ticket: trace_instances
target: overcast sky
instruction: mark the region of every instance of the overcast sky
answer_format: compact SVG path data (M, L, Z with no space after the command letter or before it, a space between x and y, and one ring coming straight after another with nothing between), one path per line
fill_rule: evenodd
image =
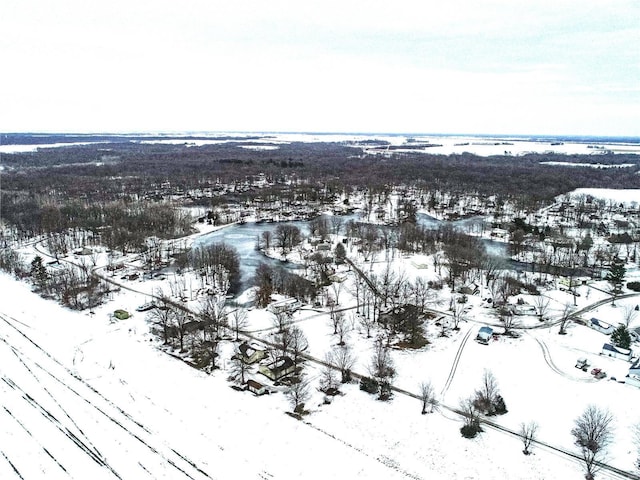
M640 136L640 2L636 0L545 0L447 1L249 0L245 1L177 0L2 0L0 7L0 131L278 131L623 135Z

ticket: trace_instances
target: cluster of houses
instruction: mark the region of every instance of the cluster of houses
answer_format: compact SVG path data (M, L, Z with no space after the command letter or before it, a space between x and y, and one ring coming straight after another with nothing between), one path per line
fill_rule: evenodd
M247 365L258 364L258 373L263 375L271 381L276 382L296 372L296 368L292 359L287 356L280 356L266 363L262 363L267 357L267 350L261 345L254 342L248 343L244 342L238 348L240 359ZM269 388L263 384L254 379L249 379L246 383L246 389L259 396L260 394L269 393Z
M629 362L633 362L629 369L624 382L640 388L640 357L635 357L632 350L619 347L610 343L604 343L600 355L623 360ZM591 318L587 325L591 328L604 334L609 335L614 332L615 328L611 325L603 321L596 318ZM488 326L483 326L478 330L476 341L487 346L494 337L494 329Z
M640 387L640 358L634 357L632 350L619 347L609 343L604 343L600 354L604 356L620 359L629 362L633 362L629 369L628 374L626 375L624 383ZM612 334L616 330L614 326L596 318L591 318L588 324L589 327L606 335ZM638 332L632 331L632 337L637 340L639 339Z

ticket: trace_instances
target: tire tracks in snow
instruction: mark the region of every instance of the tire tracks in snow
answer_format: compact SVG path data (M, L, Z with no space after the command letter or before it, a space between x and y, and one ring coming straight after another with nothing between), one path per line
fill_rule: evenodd
M575 377L566 373L556 366L552 358L547 345L543 340L531 335L530 335L537 342L541 349L543 354L544 359L548 366L557 374L567 379L578 382L593 383L598 380L590 377L586 378Z
M447 379L443 388L441 392L441 397L444 397L450 386L452 382L456 372L462 353L466 344L472 333L472 329L470 327L467 332L463 338L456 354L450 371Z
M162 446L168 451L163 452L150 443L155 434L141 423L60 362L17 327L4 315L0 313L0 319L20 336L62 369L66 373L92 392L107 405L124 417L125 421L123 422L61 379L57 374L41 364L23 351L19 351L4 338L0 338L2 342L7 344L26 367L25 360L29 361L44 373L98 412L104 417L136 440L184 476L192 480L199 478L213 479L211 476L186 456L166 444ZM52 415L29 395L22 390L24 398L35 408L41 408L41 413L51 421L57 422L57 427L96 462L101 463L113 473L116 479L122 478L109 466L96 449L92 450L72 432L60 424L59 420ZM28 371L40 384L38 375L31 369L27 367ZM128 421L141 431L136 432L124 423ZM4 382L10 386L16 383L10 380ZM194 469L190 474L189 469Z

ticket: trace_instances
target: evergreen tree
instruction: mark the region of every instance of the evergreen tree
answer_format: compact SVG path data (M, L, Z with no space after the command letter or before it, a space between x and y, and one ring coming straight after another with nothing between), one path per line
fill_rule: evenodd
M606 279L610 284L610 291L612 295L612 306L615 306L615 300L621 292L624 278L626 271L624 264L619 261L614 261L611 265L608 273Z
M611 340L614 345L618 347L628 349L631 343L631 337L629 331L625 325L621 324L611 335Z
M43 263L42 257L36 256L31 263L31 268L30 273L36 285L39 290L46 290L48 285L49 275Z
M346 257L346 250L343 244L342 243L338 243L335 248L334 255L335 255L336 263L340 264L344 263L344 261Z

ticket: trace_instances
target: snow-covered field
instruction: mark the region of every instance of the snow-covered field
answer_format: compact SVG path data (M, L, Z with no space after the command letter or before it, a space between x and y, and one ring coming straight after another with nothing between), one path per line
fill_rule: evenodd
M572 197L585 196L590 196L596 199L615 202L616 203L622 203L628 206L632 204L637 205L640 201L640 189L614 189L592 188L578 188L567 194Z
M372 150L370 142L376 140L387 143L397 151L404 151L401 147L406 146L407 150L446 155L451 154L472 153L480 156L501 155L520 155L531 153L582 154L589 155L607 152L640 154L640 142L609 141L601 139L591 141L587 139L559 141L552 138L533 138L504 136L500 137L464 135L400 135L366 134L279 133L259 132L245 133L235 132L196 134L205 138L192 139L186 134L161 134L164 138L144 140L135 140L141 143L157 143L183 145L194 147L205 145L233 142L246 142L245 148L263 150L277 149L279 145L295 142L339 142L351 144L370 152L385 153L384 149ZM0 153L14 153L35 151L40 148L55 148L70 145L84 145L97 142L78 142L69 144L61 143L42 145L0 145Z
M150 329L144 313L134 312L163 281L120 280L125 287L92 314L71 311L33 293L30 286L0 273L0 402L0 479L144 479L323 479L332 478L387 479L532 479L584 478L580 463L562 451L576 452L571 433L575 420L589 404L608 409L615 418L615 437L605 463L632 473L638 452L633 441L633 426L640 422L635 406L640 402L640 389L623 382L630 363L599 355L608 336L577 323L570 323L567 335L558 335L558 326L531 315L518 316L521 337L499 336L487 346L473 341L480 326L489 324L501 333L495 311L482 302L485 292L467 297L469 310L459 329L442 338L432 321L427 328L428 345L418 350L393 349L391 353L397 373L393 386L416 395L421 382L431 381L443 405L434 414L420 415L420 401L398 390L388 403L360 391L356 383L340 387L342 393L327 405L317 388L321 370L314 361L306 361L305 372L314 390L306 406L310 413L299 421L286 414L292 407L281 392L259 397L232 389L228 380L233 341L222 342L219 370L210 375L189 366L170 351L164 351ZM533 455L525 456L518 436L489 427L472 441L460 437L461 419L450 410L478 389L485 368L494 373L509 413L490 420L516 433L522 422L537 421L539 445L534 445ZM615 307L610 304L607 281L594 281L576 288L579 297L552 287L541 291L550 301L549 318L559 318L566 305L574 303L583 321L595 317L617 326L627 308L640 304L639 295L617 300ZM320 360L338 342L327 310L305 306L292 317L309 341L308 355ZM438 279L431 258L423 256L396 257L391 265L409 281L415 278ZM367 376L374 343L355 322L346 339L357 359L354 371ZM251 309L247 331L254 340L274 341L273 315L264 309ZM354 314L353 277L344 265L338 276L346 279L338 302L350 321ZM601 381L573 366L580 356L608 373ZM440 291L441 301L431 306L446 313L450 293L446 287ZM619 192L606 190L572 191L606 199ZM640 270L628 263L625 281L640 281ZM114 321L111 315L116 308L135 313L128 320ZM382 252L370 269L380 275L386 264ZM636 191L624 191L615 201L633 200ZM596 478L625 478L604 469ZM221 228L198 224L199 235ZM262 383L270 383L254 370L251 376ZM521 300L534 305L534 298L520 293ZM640 327L639 313L629 327ZM239 298L240 303L251 296L250 290ZM640 352L639 344L632 344L636 357Z
M307 404L312 413L299 422L284 413L291 408L282 393L259 397L230 389L225 368L209 376L159 350L142 313L113 324L109 314L118 307L132 311L146 300L146 295L125 290L91 316L65 309L32 293L29 286L2 275L0 289L3 293L0 322L0 369L3 375L0 444L0 478L216 478L372 478L415 478L542 479L582 477L580 464L561 454L538 446L532 456L523 456L521 440L489 428L474 441L459 436L460 419L444 408L438 413L421 416L419 400L397 393L390 403L379 402L350 384L330 405L322 405L322 394L316 393ZM610 409L616 418L616 441L609 457L610 464L632 471L635 454L628 425L640 420L633 408L640 400L640 389L608 380L594 381L590 375L573 368L576 357L587 355L596 364L622 379L628 363L597 356L606 337L584 326L572 325L567 336L557 336L557 328L531 330L520 338L499 340L485 346L472 341L480 321L496 321L478 305L473 316L450 338L439 338L419 352L394 351L393 355L399 375L394 385L415 393L420 381L431 380L446 405L455 406L478 386L484 368L494 371L510 412L495 420L516 431L521 421L536 420L540 425L539 440L572 451L571 428L574 420L590 402ZM328 315L301 309L295 317L310 341L310 354L319 357L335 342ZM366 374L371 343L356 329L349 338L360 358L355 371ZM250 311L253 330L268 329L261 334L268 339L271 323L265 310ZM622 308L606 306L589 314L611 320ZM587 300L585 287L578 308L605 296L595 289ZM566 302L566 292L553 291L557 309ZM320 372L311 363L307 368L310 379L317 380ZM222 358L229 358L230 344L223 351ZM536 325L537 319L524 317L525 321Z

